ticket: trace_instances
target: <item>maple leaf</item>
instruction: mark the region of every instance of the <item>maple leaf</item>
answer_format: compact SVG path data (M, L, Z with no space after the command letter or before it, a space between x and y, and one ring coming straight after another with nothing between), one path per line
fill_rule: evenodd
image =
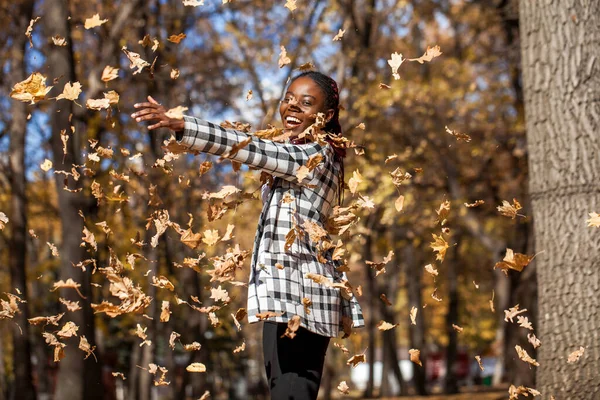
M396 80L400 79L400 77L398 73L397 74L399 68L401 65L405 60L402 55L402 54L395 52L391 54L391 58L387 61L392 70L392 74L395 79Z
M420 360L420 350L416 349L410 349L409 351L410 361L419 365L422 366L422 362Z
M443 53L440 51L440 47L436 45L437 46L431 47L428 46L423 56L419 57L420 58L409 59L409 61L416 61L423 65L424 62L428 62L430 61L434 58L439 56Z
M591 218L586 221L589 224L586 226L591 227L595 227L600 228L600 214L593 212L589 213L589 215Z
M189 228L181 233L180 241L187 246L193 249L196 249L199 245L202 239L202 234L200 233L193 233L193 231Z
M65 99L75 101L80 95L82 91L81 88L81 83L79 82L74 82L72 85L70 81L65 84L63 91L60 95L56 97L56 101L57 101L61 99Z
M279 68L281 68L286 65L291 63L291 59L287 56L287 52L284 46L280 46L280 52L278 62Z
M342 29L339 29L338 33L333 37L332 41L338 41L342 39L346 31Z
M119 68L112 67L108 65L104 67L104 69L101 76L101 79L103 82L107 82L115 79L118 78L118 74Z
M579 349L574 351L568 355L567 363L573 363L577 362L584 353L585 349L584 347L580 346L580 348Z
M431 247L435 253L436 252L437 252L436 256L436 260L443 261L447 250L449 246L448 245L448 244L445 240L441 235L432 234L433 238L434 238L434 242L430 242Z
M337 390L341 392L343 394L348 394L350 389L346 382L347 381L341 381L337 387Z
M523 215L517 213L518 210L522 209L522 207L518 201L514 198L513 199L513 204L511 205L508 201L504 200L502 202L502 206L498 206L497 209L502 215L510 217L513 219L518 215L523 217Z
M445 200L436 211L438 215L437 221L436 222L443 226L446 222L446 219L449 213L450 209L450 202L447 200Z
M218 230L214 229L216 230L205 230L203 234L202 242L210 246L216 245L215 244L219 241L219 237Z
M45 83L47 78L38 72L34 72L26 79L14 85L10 93L10 97L23 102L30 102L30 104L34 104L39 101L44 99L46 95L54 86L50 86L46 87Z
M290 10L292 12L297 9L296 0L286 0L286 2L284 6Z
M91 18L87 18L84 23L84 28L86 29L90 29L95 27L100 26L108 21L108 19L101 20L99 16L99 14L94 14Z
M527 266L535 256L529 256L522 254L518 253L514 253L512 249L507 248L505 257L504 257L503 261L495 263L494 269L498 268L502 269L505 274L507 274L509 269L512 269L521 272L525 266Z

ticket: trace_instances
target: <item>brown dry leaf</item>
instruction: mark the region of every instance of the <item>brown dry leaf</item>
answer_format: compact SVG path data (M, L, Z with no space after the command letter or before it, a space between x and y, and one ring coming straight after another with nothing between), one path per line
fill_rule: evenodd
M389 173L392 178L392 182L395 186L399 187L405 181L409 180L413 177L410 173L406 172L402 172L399 167L393 171Z
M519 358L523 361L535 366L539 366L539 363L534 359L530 357L526 351L518 345L516 345L515 348L517 352Z
M63 47L67 45L67 43L66 39L58 35L56 35L51 38L51 39L54 45L61 47Z
M152 278L152 285L160 288L167 289L170 291L174 291L174 286L169 280L167 277L160 275L158 277L154 276Z
M439 273L437 269L431 264L427 264L424 268L426 272L427 272L433 276L435 277L438 276Z
M337 389L340 393L345 394L349 394L349 389L350 389L346 382L347 381L341 381L337 387Z
M79 328L76 324L71 321L69 321L65 323L65 325L55 334L60 337L65 338L76 336L77 336L77 332Z
M53 283L53 289L50 291L54 291L61 288L71 288L75 289L81 298L85 299L85 298L79 290L81 286L81 284L75 282L72 278L68 278L66 281L60 280L57 282Z
M453 324L452 323L452 327L456 332L461 333L464 331L464 328L461 327L457 325Z
M259 320L266 320L270 318L282 316L285 313L283 312L278 312L266 311L264 312L263 312L255 314L255 317Z
M460 133L454 130L452 130L446 126L445 125L445 129L447 133L455 137L459 143L462 140L466 142L470 142L471 141L471 137L469 135L462 133Z
M221 288L221 284L216 288L211 288L211 293L210 298L215 300L216 301L221 301L225 303L230 303L231 299L227 290Z
M8 217L2 212L0 212L0 230L3 230L6 225L9 221Z
M359 363L366 362L366 353L365 355L366 349L365 352L352 356L351 358L347 360L346 365L352 365L352 368L356 367Z
M300 318L298 315L294 315L291 319L288 320L288 322L286 330L282 336L281 335L282 339L285 336L291 339L292 339L296 336L296 332L300 326Z
M217 316L215 312L210 311L209 313L208 311L208 317L212 326L214 327L218 327L222 324L221 323Z
M185 351L199 351L201 348L201 344L197 342L193 342L189 344L184 344L183 347Z
M410 357L410 361L419 365L422 366L422 362L420 360L420 350L416 349L410 349L409 352Z
M205 230L203 234L202 242L203 242L209 246L213 246L218 242L220 238L218 232L218 230L214 229L216 230Z
M309 173L315 169L321 162L324 157L320 154L315 154L309 158L305 165L300 166L296 172L296 177L299 182L303 181Z
M116 91L112 90L111 91L103 93L106 100L107 98L109 102L109 104L113 105L117 105L119 101L120 97L120 96ZM98 147L99 153L102 148L102 147ZM110 150L111 152L111 158L112 156L112 150Z
M234 238L235 236L232 235L235 225L231 224L228 224L224 235L221 239L222 242L225 242L230 240Z
M503 261L495 263L494 269L498 268L502 269L505 274L507 274L509 269L512 269L521 272L525 266L527 266L535 256L529 256L524 254L518 253L514 253L512 249L508 248L507 247L505 256Z
M101 76L101 80L104 82L108 82L117 78L118 78L118 74L119 68L112 67L108 65L104 67L104 69Z
M175 340L177 340L181 335L178 333L174 331L170 334L169 339L169 346L173 351L175 348Z
M233 352L234 354L237 353L244 351L245 351L246 347L246 343L244 339L242 343L242 344L234 348Z
M204 5L204 0L183 0L183 5L186 6L190 6L195 7Z
M355 194L357 190L359 184L363 182L363 179L358 169L353 172L353 176L349 179L348 184L351 194Z
M416 325L416 319L418 310L417 307L413 306L411 309L410 314L411 323L412 325Z
M94 351L96 348L96 346L91 346L87 339L84 335L81 335L80 338L79 346L78 346L80 350L81 350L87 353L86 354L85 359L86 359L91 355L93 355L97 362L97 359L94 353Z
M87 229L88 228L84 226L83 231L83 235L82 240L81 247L84 247L86 243L90 245L96 252L97 250L97 242L96 242L94 234Z
M439 56L443 53L440 51L440 47L437 45L433 47L428 46L425 52L421 57L412 59L409 59L409 61L416 61L423 65L424 62L428 62L430 61L434 58Z
M511 205L508 201L504 200L502 202L502 206L498 206L497 209L502 215L510 217L513 219L518 215L521 216L523 215L517 213L522 207L518 201L514 198L513 199L513 204Z
M365 261L366 265L368 265L376 270L376 276L386 272L385 266L390 262L394 255L394 251L390 250L385 258L380 262L375 262L367 260Z
M384 83L379 83L379 89L387 89L385 90L391 89L391 86L388 85Z
M404 203L404 199L405 199L403 195L400 195L396 200L394 204L395 208L398 212L401 212L403 208Z
M181 34L174 35L170 35L167 40L173 43L178 44L185 38L186 38L186 34L184 33L179 33Z
M377 327L380 331L384 331L389 330L394 328L399 324L391 324L385 321L381 320L377 325Z
M464 203L465 207L470 208L476 207L485 203L484 200L476 200L475 202L471 203Z
M86 29L90 29L95 27L100 26L108 21L108 19L101 20L99 16L99 14L94 14L91 18L87 18L84 23L84 28Z
M87 99L86 104L86 108L94 110L97 110L108 109L110 105L110 99L106 98L101 98L103 99Z
M342 29L339 29L337 34L333 37L332 41L338 41L342 39L346 31Z
M534 330L530 322L527 317L517 316L517 322L519 325L519 326L533 331Z
M279 47L281 51L279 55L279 59L278 62L279 68L281 68L286 65L291 63L291 59L287 56L287 52L284 46L283 45Z
M448 244L445 240L441 235L432 234L433 238L434 238L434 242L430 242L431 247L435 253L436 252L437 252L436 256L436 260L442 261L443 262L446 252L448 248Z
M391 59L387 60L388 63L392 70L392 74L395 80L401 79L398 73L398 70L401 65L405 60L402 55L402 54L395 52L391 54Z
M527 311L527 309L519 310L519 304L518 304L513 307L509 308L509 310L504 310L505 315L504 322L508 322L509 319L512 324L513 322L513 318L520 314L521 314Z
M439 215L438 216L436 223L440 223L441 226L444 226L447 221L447 217L449 213L450 209L450 202L446 199L435 212Z
M484 368L482 364L481 357L478 355L476 355L475 358L481 371L484 371Z
M183 119L183 113L188 110L188 107L178 106L168 110L165 114L165 116L170 117L168 118L180 120Z
M79 82L74 82L72 85L70 81L65 84L65 85L62 93L56 97L56 100L65 99L73 101L77 100L77 99L80 95L82 91L81 88L81 83Z
M515 387L515 386L511 384L508 391L509 393L509 400L518 400L520 394L528 398L528 394L532 394L533 397L537 396L542 394L538 391L534 389L523 386ZM554 400L554 396L550 396L550 400Z
M190 228L182 232L180 239L181 242L192 249L196 249L199 245L202 239L202 234L200 233L192 233L194 232Z
M534 348L535 349L541 346L541 342L533 333L529 333L527 336L529 344L530 342Z
M290 10L292 12L297 9L296 0L286 0L286 2L284 6Z
M169 301L162 301L161 306L160 322L169 322L171 313L170 309L170 305Z
M492 297L489 301L490 310L494 313L495 312L494 303L494 299L495 293L496 292L492 291Z
M187 366L186 369L189 372L206 372L206 368L204 364L200 363L196 362L198 363L193 363Z
M211 193L207 195L203 195L203 199L224 199L228 196L239 192L242 191L236 187L232 185L224 185L219 192L217 192Z
M73 312L79 310L83 308L79 305L79 301L70 301L66 299L62 298L59 298L60 303L64 304L66 307L68 311Z
M126 380L126 379L125 375L121 372L111 372L112 376L116 377L120 377L122 380Z
M316 283L321 284L327 287L332 287L333 284L331 280L325 276L313 273L307 273L306 272L305 277L312 280L312 281Z
M37 21L41 19L41 17L37 17L35 18L30 20L30 22L26 30L25 34L28 39L30 44L30 48L34 47L33 46L32 39L33 26Z
M133 73L133 75L140 73L143 69L144 68L150 66L150 65L147 61L143 60L139 54L134 52L128 51L126 46L123 46L121 50L124 52L130 61L130 68L132 69L136 69Z
M600 228L600 214L593 212L589 213L589 215L591 218L586 221L589 224L586 226L591 227L595 227Z
M58 323L65 313L61 313L56 315L47 317L38 317L30 318L29 317L28 322L33 325L38 325L42 324L47 325L51 324L58 327Z
M46 78L38 72L34 72L29 77L13 86L10 96L16 100L23 102L30 102L30 104L34 104L39 101L43 100L48 92L54 87L52 86L45 87Z
M585 349L584 347L580 346L580 348L579 349L574 351L568 355L567 363L573 363L577 362L584 353Z

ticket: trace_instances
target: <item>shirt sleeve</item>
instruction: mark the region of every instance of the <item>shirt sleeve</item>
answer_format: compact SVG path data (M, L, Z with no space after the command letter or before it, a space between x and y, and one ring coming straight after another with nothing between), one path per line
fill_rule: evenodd
M289 181L298 182L296 175L298 169L307 163L310 157L320 154L323 158L319 166L314 169L303 179L302 183L310 183L318 179L318 175L333 155L332 150L328 144L310 143L300 145L279 143L263 139L232 129L227 129L202 119L184 115L184 130L177 133L176 137L179 143L192 150L217 155L227 154L228 158L261 170ZM250 142L236 152L231 153L234 148L248 138L252 138Z

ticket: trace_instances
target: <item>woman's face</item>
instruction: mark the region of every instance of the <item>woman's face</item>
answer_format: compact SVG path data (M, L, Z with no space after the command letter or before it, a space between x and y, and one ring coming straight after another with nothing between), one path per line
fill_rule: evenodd
M283 100L281 101L279 110L284 129L291 131L292 138L298 135L315 122L317 113L324 113L327 121L333 116L334 110L325 108L325 96L321 89L311 78L303 76L293 81L288 88Z

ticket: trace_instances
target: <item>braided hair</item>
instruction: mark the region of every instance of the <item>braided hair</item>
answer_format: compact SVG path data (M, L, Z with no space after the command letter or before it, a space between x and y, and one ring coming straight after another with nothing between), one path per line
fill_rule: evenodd
M291 82L302 77L307 77L317 84L322 91L325 97L325 105L326 109L333 109L334 113L331 119L325 124L324 129L328 133L336 135L342 135L342 129L339 120L339 91L336 81L330 77L318 71L305 71L294 77ZM343 200L344 172L344 159L346 156L346 149L335 145L329 136L324 139L330 143L334 151L334 160L340 164L339 180L338 185L338 203L341 207Z

